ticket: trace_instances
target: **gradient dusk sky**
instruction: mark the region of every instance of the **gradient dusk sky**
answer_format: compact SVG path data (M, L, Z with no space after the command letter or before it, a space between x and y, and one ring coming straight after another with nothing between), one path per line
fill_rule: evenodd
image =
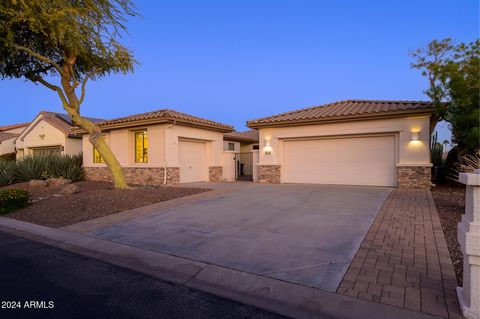
M457 42L474 41L479 35L479 5L477 0L389 1L281 1L186 1L137 1L137 8L142 18L132 18L128 23L129 35L124 36L123 43L132 50L140 63L133 74L110 76L89 84L82 111L84 115L103 118L111 118L165 108L169 108L233 125L239 130L244 130L246 120L343 99L385 99L426 100L423 91L428 84L418 71L409 67L411 60L408 52L433 40L451 37ZM0 125L29 121L41 110L63 112L57 96L46 88L19 80L5 80L0 82L1 110ZM447 128L442 126L440 140L448 137Z

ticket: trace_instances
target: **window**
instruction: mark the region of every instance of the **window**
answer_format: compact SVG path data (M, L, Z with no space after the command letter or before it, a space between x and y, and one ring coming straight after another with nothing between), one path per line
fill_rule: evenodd
M148 161L148 141L147 132L148 131L145 130L141 131L135 132L135 162L138 163L147 163Z
M61 155L62 147L60 146L55 146L51 147L47 147L33 148L32 151L34 157L37 156L41 157L42 156L59 156Z
M103 158L100 154L98 150L94 147L93 148L93 162L96 163L105 163Z
M252 148L254 150L259 150L259 145L257 144L255 145L253 145Z
M234 151L235 149L235 144L234 143L230 143L229 141L228 146L228 151Z

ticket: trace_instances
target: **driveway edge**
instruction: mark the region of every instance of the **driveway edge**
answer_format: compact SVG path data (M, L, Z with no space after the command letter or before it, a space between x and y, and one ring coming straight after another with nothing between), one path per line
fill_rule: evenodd
M283 315L298 318L318 318L320 314L333 318L355 319L372 318L392 318L432 319L437 317L410 311L391 306L361 300L318 289L287 282L262 276L170 255L146 250L118 243L103 240L79 234L20 221L0 216L0 231L42 243L149 275L161 280L174 283L261 308Z

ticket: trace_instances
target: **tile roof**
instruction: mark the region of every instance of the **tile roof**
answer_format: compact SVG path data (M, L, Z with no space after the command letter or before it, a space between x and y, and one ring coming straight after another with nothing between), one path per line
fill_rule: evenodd
M43 111L39 113L42 115L42 119L44 120L66 134L71 133L78 128L73 123L71 117L67 114L51 112ZM103 119L85 117L89 120L95 123L100 122L105 120Z
M12 124L10 125L0 126L0 132L18 128L29 126L30 122L26 122L24 123Z
M247 126L254 128L262 126L285 125L296 123L305 123L312 122L352 120L356 119L395 116L419 113L433 113L435 109L433 103L425 101L380 100L344 100L337 102L306 108L248 121Z
M0 142L1 142L14 138L18 137L21 134L14 133L0 132Z
M150 112L132 115L104 121L97 124L102 128L112 128L136 126L146 124L175 122L207 128L225 132L234 131L232 126L209 120L183 113L168 109L163 109Z
M258 142L259 140L259 134L258 130L250 130L248 131L242 132L236 131L224 134L224 139L226 140L244 142Z

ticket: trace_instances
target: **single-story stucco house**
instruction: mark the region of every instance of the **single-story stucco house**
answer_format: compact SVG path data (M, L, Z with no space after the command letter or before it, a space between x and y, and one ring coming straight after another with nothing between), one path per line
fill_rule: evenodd
M97 123L102 130L106 141L122 166L128 183L149 183L154 184L208 181L223 181L223 161L222 157L224 133L233 132L232 126L167 109L128 116ZM77 130L83 134L83 162L86 178L93 180L111 180L110 173L98 152L93 148L85 131Z
M434 105L430 102L416 101L350 100L346 100L328 104L311 107L249 121L246 123L250 128L259 130L260 149L258 167L258 180L262 182L277 183L307 183L430 188L431 182L430 137L436 122Z
M0 155L8 154L11 153L15 153L15 140L20 134L30 123L26 122L27 123L21 123L8 125L4 126L0 126Z
M75 155L82 152L82 135L73 132L78 128L73 124L70 116L66 114L42 111L24 129L20 134L15 141L17 155L17 159L27 156L55 154L70 155ZM102 121L101 119L91 118L87 118L94 122Z

